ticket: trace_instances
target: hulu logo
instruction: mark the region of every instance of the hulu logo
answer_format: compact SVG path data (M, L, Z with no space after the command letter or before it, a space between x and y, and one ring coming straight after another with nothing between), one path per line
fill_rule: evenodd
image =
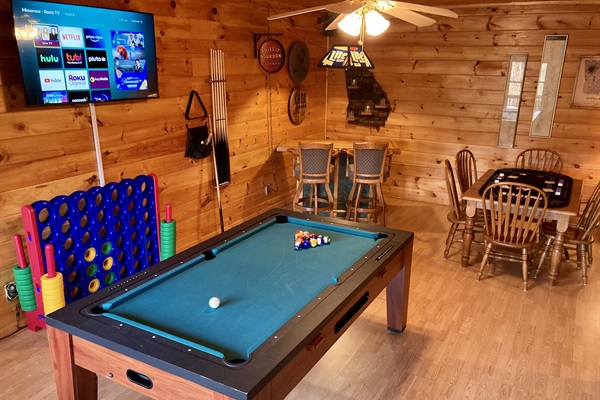
M40 55L40 62L47 63L55 63L59 62L59 58L53 55L45 56L41 54Z

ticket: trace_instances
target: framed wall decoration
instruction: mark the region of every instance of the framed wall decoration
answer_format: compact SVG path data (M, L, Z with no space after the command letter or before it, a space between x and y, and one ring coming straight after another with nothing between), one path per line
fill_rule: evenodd
M295 125L300 125L304 119L306 114L307 106L307 96L305 88L301 84L292 89L288 102L288 115L291 122Z
M522 94L524 83L524 79L528 58L528 54L510 54L508 69L503 108L497 147L508 148L513 148L515 139L521 103Z
M262 43L259 48L258 53L259 64L263 70L269 73L275 73L282 69L285 62L285 51L283 45L279 41L269 38Z
M566 50L568 35L546 35L544 43L536 92L533 108L533 113L529 136L533 137L550 138L552 129L561 78Z
M571 107L588 108L596 109L600 108L600 55L595 56L581 56L578 69L577 71Z

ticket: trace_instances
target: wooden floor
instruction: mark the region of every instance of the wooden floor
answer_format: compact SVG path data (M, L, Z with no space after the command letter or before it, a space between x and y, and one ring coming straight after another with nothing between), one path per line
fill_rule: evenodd
M415 232L415 239L408 321L406 331L398 335L385 329L385 293L379 297L289 395L287 400L404 399L600 399L600 256L598 243L594 249L595 267L589 271L589 283L585 288L581 284L581 275L571 263L563 263L557 287L547 286L547 272L531 283L529 292L523 292L519 264L497 263L481 282L476 281L478 255L474 256L470 267L462 268L460 262L460 243L455 244L447 261L442 257L447 230L446 207L409 202L388 208L388 226ZM0 342L0 399L57 399L45 331L34 333L26 329ZM101 399L146 399L101 377L99 384Z

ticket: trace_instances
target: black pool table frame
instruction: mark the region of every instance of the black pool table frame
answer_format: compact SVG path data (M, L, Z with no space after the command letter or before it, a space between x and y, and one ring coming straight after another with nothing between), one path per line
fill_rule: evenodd
M385 287L386 291L388 329L402 333L406 325L413 241L413 233L383 227L275 209L212 238L129 278L70 305L47 316L47 330L59 399L97 399L98 376L103 376L150 397L161 399L283 399L301 380ZM249 362L236 367L227 365L215 357L199 351L186 351L164 338L149 338L126 329L108 325L83 312L110 295L138 285L218 245L240 233L252 229L263 221L279 215L288 216L330 224L346 226L387 235L360 262L360 267L325 298L316 304L309 304L310 309L301 321L291 320L278 331L279 339L274 343L266 342L257 348Z

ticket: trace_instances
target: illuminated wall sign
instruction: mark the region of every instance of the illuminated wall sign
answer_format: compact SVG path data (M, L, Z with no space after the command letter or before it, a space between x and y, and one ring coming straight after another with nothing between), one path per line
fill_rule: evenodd
M334 68L347 68L351 67L356 68L366 68L370 69L374 68L374 65L363 50L361 46L339 45L334 45L328 52L319 63L319 67Z

